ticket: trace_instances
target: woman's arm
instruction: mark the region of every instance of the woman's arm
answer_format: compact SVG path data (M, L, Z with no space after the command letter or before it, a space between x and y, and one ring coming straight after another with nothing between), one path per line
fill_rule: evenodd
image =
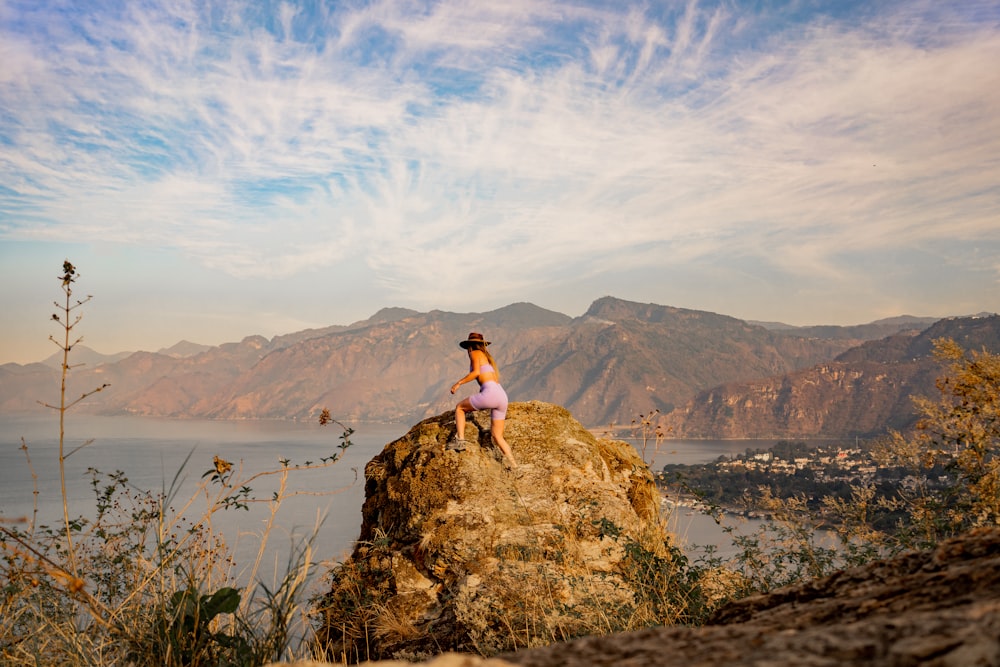
M477 350L472 350L470 356L472 368L469 373L451 387L451 392L453 395L462 384L476 380L480 375L480 368L485 360L485 355L481 352Z

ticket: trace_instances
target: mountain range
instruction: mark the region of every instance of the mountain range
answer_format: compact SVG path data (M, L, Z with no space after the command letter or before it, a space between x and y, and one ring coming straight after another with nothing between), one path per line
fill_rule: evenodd
M945 370L933 354L934 340L951 338L967 350L1000 352L1000 317L994 315L940 320L921 332L908 331L853 347L830 361L784 375L725 384L700 393L685 406L664 418L665 425L672 437L752 438L837 437L878 434L888 429L907 430L917 421L912 399L916 396L939 396L935 383Z
M903 317L852 327L792 327L775 323L753 323L714 313L601 297L582 316L574 318L524 302L483 313L420 312L401 308L385 308L366 320L268 338L252 335L239 342L207 347L185 342L159 352L138 352L71 370L67 394L74 397L105 383L109 388L84 400L76 409L99 414L125 414L177 418L242 419L313 419L325 406L340 420L411 422L451 409L458 399L447 388L467 371L467 357L457 343L473 330L486 334L512 401L539 400L562 405L587 426L626 425L656 409L678 437L746 437L871 432L906 420L877 400L880 411L862 414L863 401L848 409L822 407L843 400L837 396L873 373L900 373L908 379L891 405L907 404L904 395L933 392L933 360L925 353L918 363L903 357L918 353L899 341L915 342L936 326L944 336L965 320L973 330L1000 330L996 317L946 319ZM0 365L0 413L38 409L38 402L58 402L58 364ZM786 401L788 415L769 422L751 407L775 406L755 396L811 382L831 374L855 379L824 383L824 391L789 390L802 404ZM724 396L731 410L710 410ZM872 383L869 391L894 384Z

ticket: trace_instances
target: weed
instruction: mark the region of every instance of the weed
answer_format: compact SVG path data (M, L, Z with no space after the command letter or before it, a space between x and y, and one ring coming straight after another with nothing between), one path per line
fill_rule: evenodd
M642 460L649 465L652 466L662 441L667 436L663 428L658 422L659 409L655 409L647 414L640 414L632 420L631 425L632 436L637 439ZM653 446L652 458L647 462L646 454L651 439Z
M812 579L849 567L892 556L905 550L932 548L942 540L977 526L1000 524L1000 356L986 351L968 353L950 339L935 340L935 356L951 365L949 371L937 381L940 399L916 398L914 402L921 416L913 433L892 432L877 445L872 454L880 467L901 469L907 474L890 494L870 484L853 484L847 497L827 496L810 505L805 497L775 498L766 486L759 489L745 509L766 513L770 518L752 535L738 535L729 528L737 554L725 562L710 552L701 567L725 566L738 575L728 595L738 597ZM682 479L682 489L693 493Z
M192 495L180 496L180 482L193 457L190 453L165 489L158 492L136 489L122 470L107 474L89 468L96 509L90 516L74 515L66 492L64 461L82 448L64 451L65 412L94 393L108 388L105 384L70 401L66 396L66 378L71 370L70 351L82 338L71 340L71 333L82 317L74 312L91 298L72 303L72 289L80 274L67 260L60 281L66 302L52 318L62 327L61 341L51 338L63 351L60 403L46 406L59 412L59 455L63 517L59 526L37 524L37 509L26 525L0 524L0 618L0 661L5 665L145 665L199 667L203 665L256 665L299 656L311 646L306 587L313 562L309 537L292 549L284 574L272 588L257 580L264 551L282 501L302 492L288 491L288 476L295 471L328 467L336 463L351 444L351 431L324 411L320 423L338 425L343 429L336 450L316 463L283 461L277 469L247 473L216 455ZM218 512L243 511L258 502L269 508L255 561L243 575L248 587L235 585L236 559L212 520ZM253 491L257 481L272 479L277 490L262 498ZM34 475L27 443L21 441L27 464Z

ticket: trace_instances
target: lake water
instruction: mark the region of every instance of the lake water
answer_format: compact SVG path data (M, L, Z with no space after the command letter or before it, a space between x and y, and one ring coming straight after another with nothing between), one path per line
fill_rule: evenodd
M169 484L181 470L178 500L191 498L216 455L243 468L243 476L280 468L281 457L300 464L331 454L339 443L340 429L333 425L276 421L187 421L129 417L104 417L69 414L66 420L65 452L73 452L66 461L67 487L71 517L93 514L94 496L87 470L92 467L106 474L121 470L136 489L160 490ZM293 472L287 488L304 494L284 500L277 515L276 530L268 537L264 569L259 578L270 585L275 574L283 572L291 545L311 533L321 520L313 551L321 573L348 555L360 531L365 464L391 441L406 433L409 426L380 424L348 424L354 428L353 445L336 464L326 469ZM34 510L33 491L37 485L38 522L59 526L62 511L58 464L58 420L56 416L4 416L0 418L0 520L9 521L31 516ZM755 441L666 441L655 454L648 448L646 458L656 470L668 463L700 463L745 450L747 446L764 447L774 443ZM255 558L269 510L263 502L246 511L230 510L215 516L242 567ZM717 545L725 553L730 540L709 516L683 509L669 513L670 530L689 545ZM252 485L256 495L267 498L278 486L275 476L256 480ZM204 500L198 499L188 515L201 516ZM21 445L22 437L27 446L30 466Z

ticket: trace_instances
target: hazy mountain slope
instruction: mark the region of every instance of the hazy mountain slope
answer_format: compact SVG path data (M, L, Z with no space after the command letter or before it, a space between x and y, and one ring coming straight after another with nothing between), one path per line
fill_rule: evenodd
M35 363L23 365L12 363L0 365L0 413L35 412L43 410L37 401L44 401L58 406L59 397L60 372L44 363Z
M240 373L256 364L270 350L270 343L262 336L251 336L238 343L227 343L191 357L177 358L155 353L138 352L115 364L104 364L93 369L83 368L75 369L69 374L68 385L73 396L105 383L110 385L109 389L87 400L79 409L107 414L132 414L154 416L182 417L197 416L199 402L211 401L230 386Z
M665 413L712 386L786 374L831 359L848 350L855 341L807 338L788 332L776 332L725 315L607 298L596 300L582 317L573 318L526 303L516 303L487 313L418 312L400 308L382 309L371 318L348 325L313 329L268 339L256 335L184 358L140 351L117 363L74 369L70 375L70 396L77 396L107 382L112 387L80 404L79 409L91 412L189 418L312 418L324 406L345 419L411 421L449 409L458 399L447 388L464 373L468 359L456 343L473 330L487 333L512 400L540 400L562 404L586 425L624 424L656 408ZM15 364L0 368L0 411L38 409L36 399L58 400L58 375ZM473 392L469 385L458 396Z
M914 317L905 315L891 318L887 318L864 324L845 326L828 325L796 326L770 322L753 322L769 329L803 337L821 338L837 340L856 340L860 341L879 339L905 331L919 332L925 329L941 318Z
M916 335L904 335L866 342L845 352L837 357L837 361L848 363L867 359L889 363L905 362L932 354L934 341L939 338L951 338L967 349L985 349L993 351L1000 350L1000 315L987 315L962 318L948 318L940 320Z
M105 363L114 363L126 358L134 352L121 352L113 354L103 354L81 344L73 346L71 352L71 363L76 365L81 364L89 366L96 366ZM57 370L61 369L64 358L64 353L60 350L51 355L41 362L46 365Z
M472 330L488 332L494 356L506 375L508 361L556 336L562 327L550 324L570 321L568 317L527 304L517 304L483 314L460 314L434 311L314 338L273 352L234 383L233 390L205 412L205 416L224 418L249 417L307 417L327 406L343 419L398 420L435 414L453 405L459 399L449 393L449 386L467 372L468 357L457 344ZM466 386L458 396L470 394L474 387Z
M69 395L76 396L108 382L110 389L87 399L78 409L89 412L173 417L254 418L312 418L312 408L325 405L352 419L386 420L438 411L456 402L447 387L466 372L467 357L457 343L473 330L486 331L495 342L491 349L505 371L507 363L541 344L572 318L528 304L515 304L486 313L461 314L436 311L421 314L403 309L383 309L369 320L267 339L253 335L238 343L227 343L191 357L178 358L147 352L136 353L117 363L75 368L69 375ZM0 411L39 411L38 399L58 402L58 372L39 364L0 366Z
M186 357L190 357L210 350L213 346L194 343L186 340L183 340L168 348L161 348L158 353L168 356L181 358Z
M848 346L845 342L810 340L773 332L730 317L707 312L636 303L605 297L595 302L585 315L573 321L566 333L533 351L511 368L510 394L527 399L538 399L563 405L582 421L592 426L611 423L628 424L634 417L658 409L665 414L704 388L728 381L782 373L831 358Z
M674 437L742 438L835 437L878 434L890 428L903 430L912 426L916 418L912 403L913 396L939 396L934 382L946 369L932 354L934 340L945 337L954 339L967 349L983 349L1000 353L1000 316L976 318L952 318L939 321L923 332L897 335L863 344L840 355L835 360L790 374L719 386L699 394L683 408L668 416L664 421Z
M364 328L375 323L396 321L410 316L419 314L418 311L396 307L390 307L381 309L368 319L356 322L349 325L333 325L317 329L308 329L293 333L276 336L271 340L271 348L276 349L286 347L305 340L322 337L329 334L348 330Z

